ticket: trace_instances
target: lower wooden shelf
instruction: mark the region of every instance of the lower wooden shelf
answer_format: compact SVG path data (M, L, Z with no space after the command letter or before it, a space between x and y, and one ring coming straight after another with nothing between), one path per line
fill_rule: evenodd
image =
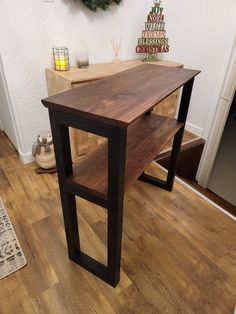
M134 123L128 128L127 137L126 162L125 181L125 190L127 190L137 178L141 175L144 170L155 158L163 148L179 130L183 127L183 123L178 123L176 119L161 116L151 113L150 113L143 116ZM66 178L66 183L79 191L80 189L86 192L107 200L108 190L108 147L107 142L100 145L82 158L79 162L74 164L73 169L73 174Z

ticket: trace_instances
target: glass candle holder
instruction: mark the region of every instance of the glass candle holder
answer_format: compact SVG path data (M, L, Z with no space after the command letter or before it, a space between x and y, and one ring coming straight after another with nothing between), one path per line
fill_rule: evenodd
M87 68L89 65L89 60L88 51L85 41L82 41L80 44L78 51L78 53L77 64L78 68Z
M70 68L69 57L69 53L68 48L64 47L53 47L53 53L54 69L58 71L68 71Z

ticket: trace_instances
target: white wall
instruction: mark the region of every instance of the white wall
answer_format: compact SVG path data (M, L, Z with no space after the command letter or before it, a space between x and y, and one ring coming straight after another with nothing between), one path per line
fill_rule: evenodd
M20 139L20 149L23 159L30 155L31 147L36 138L38 131L49 127L47 111L43 107L40 100L47 96L45 76L44 70L51 65L51 48L55 45L64 45L69 47L72 64L75 63L77 49L81 39L86 39L88 44L91 63L108 62L112 60L112 51L110 41L112 35L123 35L122 59L132 59L137 57L134 51L139 36L144 27L144 21L153 1L149 0L124 0L120 6L113 6L106 12L101 11L93 13L75 0L56 0L52 1L40 0L1 0L0 23L0 48L13 109ZM166 17L167 30L170 41L170 53L163 58L184 63L186 67L199 69L203 72L196 80L188 121L189 125L199 132L203 131L206 138L213 118L220 90L225 73L229 58L234 30L232 26L235 4L235 0L228 0L224 2L220 0L196 1L184 0L176 1L166 0L163 4Z
M177 60L184 63L186 67L198 69L203 72L196 78L193 94L191 106L188 117L188 122L194 126L203 130L203 136L207 139L212 121L221 92L223 81L228 64L234 41L236 30L236 0L230 0L223 1L219 0L204 0L192 1L187 0L175 1L167 0L166 7L166 11L168 14L168 23L167 28L169 31L171 49L168 58Z
M20 152L22 159L27 160L30 155L32 143L35 141L38 131L49 127L47 110L43 108L40 100L47 96L45 76L45 68L51 66L51 50L53 45L64 45L69 47L71 63L75 63L76 53L80 39L86 39L88 44L91 63L107 62L112 60L112 51L110 41L113 35L123 35L122 59L132 59L137 56L134 52L138 37L143 27L146 13L152 2L131 0L125 1L119 6L114 5L108 12L100 11L95 14L78 1L78 5L74 1L58 0L53 1L33 0L16 0L12 1L1 0L0 21L0 51L2 58L12 102L13 110L16 118L18 131L20 135Z

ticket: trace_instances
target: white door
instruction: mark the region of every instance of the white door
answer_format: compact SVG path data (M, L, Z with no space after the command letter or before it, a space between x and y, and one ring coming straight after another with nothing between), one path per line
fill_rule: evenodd
M236 127L236 93L235 93L230 112L225 126L219 147L213 167L210 176L208 183L207 188L227 201L236 207L236 195L235 191L236 183L236 147L235 143Z
M18 151L18 148L16 134L14 126L14 122L13 117L10 106L10 100L7 86L4 73L4 69L3 69L1 57L0 58L0 127L6 134Z
M207 187L213 166L219 146L220 142L226 122L228 116L235 92L236 84L236 38L234 44L232 51L230 60L224 81L222 89L222 93L219 102L215 115L211 131L207 139L197 176L198 183L205 188Z

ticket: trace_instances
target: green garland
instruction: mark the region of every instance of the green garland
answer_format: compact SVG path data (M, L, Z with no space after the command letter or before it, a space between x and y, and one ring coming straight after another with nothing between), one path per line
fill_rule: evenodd
M122 0L81 0L85 6L86 6L93 11L96 11L98 7L99 8L103 8L101 9L106 10L110 4L114 2L118 5Z

